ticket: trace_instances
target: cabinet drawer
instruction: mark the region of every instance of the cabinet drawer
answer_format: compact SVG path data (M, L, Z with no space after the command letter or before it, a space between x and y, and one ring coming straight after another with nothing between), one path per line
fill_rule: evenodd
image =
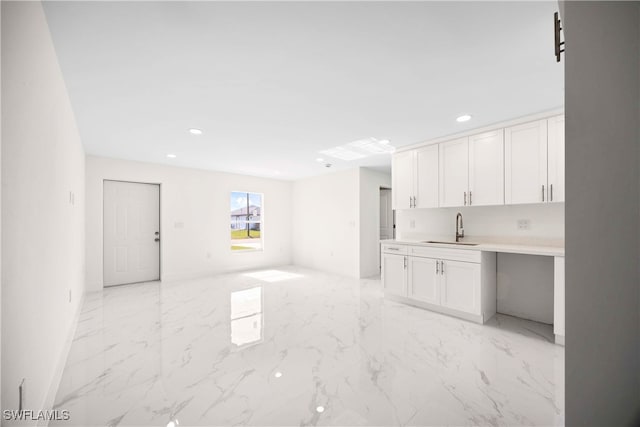
M409 251L409 255L415 256L457 261L480 263L481 261L481 251L477 250L459 249L437 248L432 247L412 246Z
M408 252L408 248L406 245L390 244L383 244L382 247L382 252L385 253L397 254L402 255L406 255Z

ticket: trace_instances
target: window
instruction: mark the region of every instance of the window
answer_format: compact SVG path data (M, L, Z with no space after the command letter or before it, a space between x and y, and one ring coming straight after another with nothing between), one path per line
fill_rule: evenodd
M262 208L262 194L245 192L232 192L230 200L230 221L231 243L231 250L236 251L261 250L263 246L262 241L262 233L263 229L262 222L263 215Z

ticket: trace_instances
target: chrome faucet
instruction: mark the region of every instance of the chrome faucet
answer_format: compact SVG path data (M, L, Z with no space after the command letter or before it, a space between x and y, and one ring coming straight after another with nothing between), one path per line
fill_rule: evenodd
M462 214L458 211L456 218L456 242L459 242L461 238L464 238L464 231Z

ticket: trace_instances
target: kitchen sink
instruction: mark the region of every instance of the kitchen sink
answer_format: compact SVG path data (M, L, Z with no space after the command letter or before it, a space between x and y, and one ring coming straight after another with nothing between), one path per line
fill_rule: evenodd
M425 241L423 243L445 244L458 245L475 246L479 244L477 243L464 242L444 241Z

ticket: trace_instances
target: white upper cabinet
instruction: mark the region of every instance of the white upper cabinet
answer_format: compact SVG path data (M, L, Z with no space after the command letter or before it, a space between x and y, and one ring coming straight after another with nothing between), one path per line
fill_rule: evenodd
M393 209L407 209L413 207L414 187L414 179L415 157L413 151L399 153L394 155L392 162L392 183Z
M439 148L437 144L434 144L415 151L416 163L415 175L416 173L415 186L416 186L414 207L423 208L430 208L439 206L438 194L439 190L438 186L439 174Z
M469 191L467 204L472 206L479 205L500 205L504 204L504 134L503 129L487 132L469 137Z
M452 207L463 206L467 204L468 180L468 175L469 171L468 166L468 137L463 138L439 144L439 193L440 207Z
M474 206L559 202L565 202L565 186L564 181L565 165L564 114L443 142L435 143L395 154L392 166L393 192L393 209Z
M505 128L505 203L510 204L538 203L547 201L547 119Z
M564 115L549 118L547 121L548 131L548 196L547 201L552 202L565 202L565 187L564 183L565 167L565 124Z

